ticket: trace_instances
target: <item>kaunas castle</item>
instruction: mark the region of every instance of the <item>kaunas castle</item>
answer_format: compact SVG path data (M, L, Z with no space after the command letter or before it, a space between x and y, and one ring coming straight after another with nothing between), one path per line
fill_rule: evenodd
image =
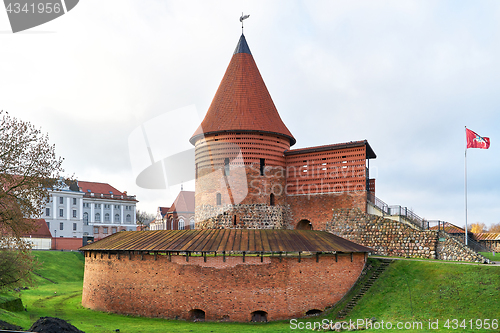
M369 177L369 160L377 157L366 140L297 149L290 149L297 141L281 119L256 65L244 35L241 35L229 65L203 121L189 141L195 146L195 209L194 230L164 230L119 232L82 248L85 254L85 268L82 305L95 310L143 316L195 320L248 321L263 321L295 318L320 313L341 300L357 281L367 261L368 252L396 256L476 261L484 259L441 230L430 230L400 208L397 216L392 216L389 206L374 197L375 181Z

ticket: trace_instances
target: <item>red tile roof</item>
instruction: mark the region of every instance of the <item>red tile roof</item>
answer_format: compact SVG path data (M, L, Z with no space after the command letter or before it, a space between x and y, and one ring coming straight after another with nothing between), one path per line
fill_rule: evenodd
M33 219L35 226L34 230L32 232L25 234L21 235L24 237L41 238L52 238L51 234L46 223L45 219Z
M194 213L195 209L195 192L191 191L181 191L177 197L169 210L169 212L176 212L177 214L182 213Z
M161 216L163 217L168 213L166 212L170 211L170 207L159 207Z
M203 135L225 132L239 131L244 132L263 132L281 135L289 139L291 145L295 144L296 140L282 121L250 52L244 36L242 35L235 53L232 58L213 100L203 121L190 140L193 145Z
M110 190L111 191L113 195L126 195L110 185L106 183L91 182L83 181L78 181L78 185L82 190L82 191L86 193L89 192L88 190L93 193L97 193L110 194Z
M89 197L90 193L99 194L103 194L103 196L97 195L92 196L98 198L115 199L119 200L121 199L133 201L137 201L135 197L127 194L126 192L121 192L112 186L106 183L91 182L83 181L78 181L78 185L84 193L84 197ZM113 197L110 196L113 195Z
M448 233L455 234L464 234L465 232L463 228L459 227L448 222L445 222L444 225L444 231ZM438 229L443 230L443 225L439 226L434 226L428 229L433 230L440 230Z

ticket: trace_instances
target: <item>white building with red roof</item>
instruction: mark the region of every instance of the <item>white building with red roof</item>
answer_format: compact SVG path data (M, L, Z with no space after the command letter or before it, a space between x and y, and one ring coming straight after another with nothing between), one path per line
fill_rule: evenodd
M81 241L77 247L78 240L85 238L97 240L119 231L125 231L136 230L136 197L128 195L126 191L120 191L106 183L79 181L67 184L61 181L57 188L50 190L50 197L44 209L42 216L46 221L52 237L69 239L70 238L77 239L71 247L76 249L83 245ZM61 241L57 244L65 244Z
M122 192L107 183L103 183L82 181L78 181L79 190L83 193L83 208L82 212L83 230L84 235L93 235L96 240L102 238L119 231L129 231L136 230L136 197L128 195L126 191Z

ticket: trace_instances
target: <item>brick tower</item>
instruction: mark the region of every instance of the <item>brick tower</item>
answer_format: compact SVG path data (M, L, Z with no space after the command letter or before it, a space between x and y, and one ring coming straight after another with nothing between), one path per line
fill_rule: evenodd
M256 65L244 35L241 35L233 56L205 117L200 126L189 141L195 146L196 179L195 196L196 205L195 212L197 228L249 228L277 229L288 228L285 189L286 184L285 169L286 163L284 154L296 141L281 119Z

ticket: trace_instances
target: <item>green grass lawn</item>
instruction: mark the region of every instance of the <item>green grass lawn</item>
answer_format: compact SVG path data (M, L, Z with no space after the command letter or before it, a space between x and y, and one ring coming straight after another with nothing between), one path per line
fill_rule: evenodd
M490 261L500 261L500 253L496 253L496 251L494 256L493 257L493 252L478 252L481 254L486 258L490 259Z
M376 317L380 326L382 319L385 325L389 322L395 326L398 322L422 322L422 329L409 329L404 332L478 332L478 330L462 329L444 329L446 319L500 319L500 268L483 265L459 265L399 260L393 263L373 286L347 319L355 320ZM35 253L41 265L36 272L43 277L37 277L38 287L10 295L20 295L27 310L22 312L10 312L0 309L0 319L21 326L27 330L40 316L52 316L64 319L86 332L112 332L118 329L123 332L286 332L307 330L291 330L289 321L281 321L263 324L202 322L193 323L184 321L145 318L104 313L86 309L81 306L81 298L84 257L77 252L41 251ZM327 314L298 322L319 322L325 319L335 318L336 311L327 312ZM439 320L439 330L428 330L429 320ZM391 330L378 330L372 329L365 332L386 332ZM488 332L499 332L499 328ZM394 326L392 331L398 331Z

